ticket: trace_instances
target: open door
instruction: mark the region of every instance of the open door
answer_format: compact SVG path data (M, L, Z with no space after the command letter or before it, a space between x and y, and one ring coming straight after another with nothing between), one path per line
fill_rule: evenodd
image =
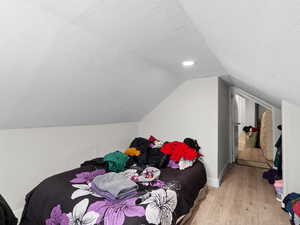
M273 132L276 122L274 118L275 107L254 96L251 95L240 89L235 88L231 88L230 101L230 137L231 161L232 163L236 162L239 164L255 165L257 167L268 168L272 166L274 155L274 136ZM259 105L261 110L256 113L256 105Z
M273 161L274 157L273 144L273 131L272 126L273 128L272 121L272 111L268 110L267 110L263 113L262 118L261 125L260 140L261 148L263 151L265 158L269 161Z
M233 143L233 157L232 162L236 162L237 160L238 154L239 138L239 134L241 127L241 118L239 117L238 104L240 104L239 100L235 95L231 95L232 109L232 124L234 136Z

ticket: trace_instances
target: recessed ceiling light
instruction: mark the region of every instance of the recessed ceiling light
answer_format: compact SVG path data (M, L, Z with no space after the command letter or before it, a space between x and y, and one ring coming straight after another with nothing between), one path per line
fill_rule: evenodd
M195 61L191 60L186 60L182 62L182 66L185 67L191 67L195 65Z

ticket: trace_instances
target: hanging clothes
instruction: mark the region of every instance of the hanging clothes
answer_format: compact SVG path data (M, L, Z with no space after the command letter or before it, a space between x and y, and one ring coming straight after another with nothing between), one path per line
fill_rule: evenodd
M277 168L278 172L277 177L278 175L278 179L282 179L282 136L281 134L277 141L275 145L275 146L277 149L274 161L274 166ZM280 125L277 127L281 132L282 130L282 125Z

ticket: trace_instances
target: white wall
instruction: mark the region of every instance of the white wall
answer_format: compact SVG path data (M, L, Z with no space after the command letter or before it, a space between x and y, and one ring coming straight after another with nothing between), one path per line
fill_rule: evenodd
M300 156L299 146L300 134L300 106L289 103L290 102L282 101L282 112L283 132L282 130L283 138L283 173L285 185L284 189L286 194L293 192L297 192L300 193L300 178L299 174L300 168L300 162L299 164Z
M15 211L23 208L25 195L40 182L48 176L78 167L83 161L102 156L106 153L116 150L123 150L129 146L131 140L137 135L137 123L121 123L115 124L92 126L59 127L47 128L23 129L0 130L0 150L1 154L0 161L1 168L0 173L0 193L6 198Z
M229 99L229 88L227 84L222 80L220 78L219 83L219 96L218 105L219 109L218 110L219 114L218 141L218 177L219 181L221 181L228 164L230 161L230 156L231 154L229 146L229 124L230 120L229 109L230 104Z
M208 176L208 182L213 185L218 186L218 101L218 80L217 76L212 78L206 78L190 80L185 82L180 86L168 97L163 101L151 112L141 120L138 127L140 136L146 136L153 135L165 141L183 140L186 137L196 138L203 150Z
M240 134L244 126L250 126L255 127L255 102L251 100L246 98L239 95L236 95L236 99L238 108L238 120L240 124L239 129L239 134Z
M213 0L204 1L196 0L179 0L195 25L204 37L207 44L220 61L225 68L228 74L232 75L233 79L234 85L262 98L278 107L282 99L290 100L300 105L300 75L300 68L299 64L300 52L300 47L299 43L300 37L299 26L300 16L299 12L300 8L299 0L244 0L240 1L236 0L225 0L227 1Z
M243 97L239 95L235 95L235 99L237 110L237 115L235 115L235 121L236 119L238 120L234 122L240 123L239 124L238 129L238 136L242 133L244 125L245 127L246 125L245 120L246 122L245 115L246 114L245 112L246 108L245 110L246 99Z
M246 126L250 126L255 127L256 123L255 125L255 102L249 99L245 99L245 122Z

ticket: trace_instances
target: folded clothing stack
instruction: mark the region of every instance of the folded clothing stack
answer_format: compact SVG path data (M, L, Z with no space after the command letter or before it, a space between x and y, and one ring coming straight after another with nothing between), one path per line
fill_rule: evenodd
M94 178L91 185L92 191L105 198L108 200L117 200L129 198L135 196L137 193L138 185L125 176L118 174L114 172L110 172L103 175L100 175Z

